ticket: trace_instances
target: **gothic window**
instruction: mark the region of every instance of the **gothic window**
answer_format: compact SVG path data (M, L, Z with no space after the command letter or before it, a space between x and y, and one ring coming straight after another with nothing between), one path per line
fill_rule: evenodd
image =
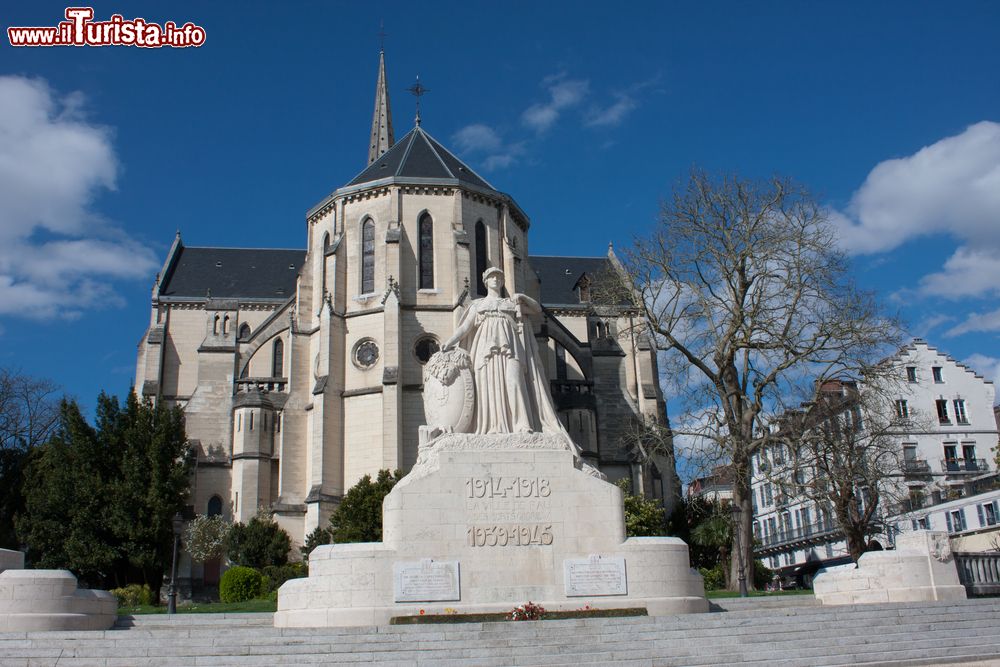
M487 267L487 253L488 255L486 229L482 219L475 224L475 247L476 267L475 271L476 283L476 294L480 296L485 296L488 292L481 276Z
M215 495L208 501L206 514L210 517L222 515L222 499L217 495Z
M283 342L280 338L275 341L273 347L272 372L272 377L283 377Z
M238 333L238 339L241 341L245 341L249 339L251 334L251 330L250 325L245 322L240 325Z
M374 283L375 273L375 223L369 218L362 223L362 254L361 293L368 294L375 291Z
M330 234L325 232L323 240L323 247L324 253L330 249L331 243Z
M419 226L419 289L431 289L434 287L433 244L433 224L431 216L426 213L420 217Z
M230 318L227 314L224 318L223 323L223 334L228 334L230 330Z
M216 335L219 333L219 329L220 317L217 315L214 316L213 325L213 334Z

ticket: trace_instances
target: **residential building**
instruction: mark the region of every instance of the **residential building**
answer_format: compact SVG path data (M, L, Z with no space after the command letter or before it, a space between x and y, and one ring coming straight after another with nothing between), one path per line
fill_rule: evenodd
M894 528L911 529L915 526L946 529L949 517L942 508L959 513L948 532L960 535L989 526L989 510L975 507L990 504L973 496L996 487L998 475L994 458L999 434L994 413L995 388L992 382L920 339L915 339L885 363L902 374L890 406L885 407L896 426L888 434L896 456L896 469L892 479L893 493L874 508L882 533L871 537L870 548L891 547ZM792 469L797 476L813 474L787 465L793 452L781 444L754 453L752 485L755 518L753 528L757 543L756 554L782 575L801 577L817 569L823 563L849 556L843 534L829 504L810 500L795 492L796 484L806 483L807 479L787 479ZM841 409L857 429L864 437L866 417L849 401L850 386L839 387L846 399ZM857 488L858 511L863 511L871 496L862 488ZM985 524L978 521L978 511L982 510Z

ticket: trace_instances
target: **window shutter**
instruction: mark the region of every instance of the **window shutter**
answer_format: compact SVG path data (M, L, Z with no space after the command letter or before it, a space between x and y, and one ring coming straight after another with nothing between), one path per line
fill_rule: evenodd
M992 503L994 514L994 518L998 520L1000 520L1000 508L998 508L998 503L995 499Z
M962 508L957 511L958 512L959 526L958 530L966 530L967 526L965 515L964 508Z
M979 522L981 527L985 527L986 524L983 507L981 504L976 506Z
M950 512L945 512L947 531L950 533L954 532L953 528L952 523Z

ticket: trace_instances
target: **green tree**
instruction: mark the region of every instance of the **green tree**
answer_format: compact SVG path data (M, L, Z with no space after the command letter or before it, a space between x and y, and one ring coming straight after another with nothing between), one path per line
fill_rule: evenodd
M98 399L95 428L88 424L75 401L62 402L58 427L49 441L32 452L25 473L25 512L16 519L17 534L29 546L29 559L45 568L70 568L88 584L119 587L131 582L145 583L157 590L172 555L172 517L184 508L187 486L186 440L180 411L130 397L123 409L117 399L102 393Z
M262 511L245 523L235 523L229 531L226 540L226 553L229 560L237 565L260 569L269 566L284 565L287 561L291 543L289 535L278 526L271 513Z
M88 424L75 401L62 401L59 412L59 421L55 432L48 442L31 452L26 466L24 491L25 511L16 518L16 527L19 538L28 545L28 559L41 568L69 568L87 584L102 585L114 579L114 571L121 558L120 545L111 528L108 507L110 496L108 489L115 476L116 466L111 464L115 453L104 448L96 430ZM124 580L113 582L124 586Z
M339 506L330 518L331 543L380 542L382 538L382 501L404 474L399 470L392 472L384 469L379 471L374 483L369 475L365 475L346 493Z
M630 537L637 536L661 536L666 534L665 510L660 504L653 500L631 493L631 484L629 479L621 479L616 484L623 492L626 535Z
M107 448L117 452L119 474L110 485L110 518L114 532L130 566L140 573L141 581L156 589L160 584L163 574L171 565L173 538L172 518L184 511L188 490L188 449L181 410L176 407L165 407L162 402L155 405L148 399L141 400L131 392L123 408L116 398L103 394L98 399L98 431Z

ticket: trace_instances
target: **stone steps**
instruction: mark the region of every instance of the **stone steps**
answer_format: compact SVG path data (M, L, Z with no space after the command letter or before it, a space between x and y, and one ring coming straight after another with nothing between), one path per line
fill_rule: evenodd
M885 665L949 664L1000 657L1000 599L962 602L867 605L846 607L752 605L742 600L740 610L710 614L602 619L572 619L542 622L330 628L273 628L270 614L197 615L122 617L115 629L104 632L48 632L0 634L0 667L105 667L155 665L159 667L260 665L270 667L305 664L369 664L391 666L491 667L613 665L656 667L727 665L794 667L833 665Z

